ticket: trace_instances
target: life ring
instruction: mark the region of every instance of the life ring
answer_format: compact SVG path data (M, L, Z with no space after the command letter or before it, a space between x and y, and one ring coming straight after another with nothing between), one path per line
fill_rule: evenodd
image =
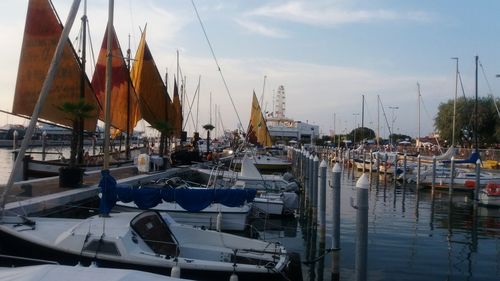
M500 196L500 184L494 183L495 182L491 182L487 184L486 189L486 193L490 196Z

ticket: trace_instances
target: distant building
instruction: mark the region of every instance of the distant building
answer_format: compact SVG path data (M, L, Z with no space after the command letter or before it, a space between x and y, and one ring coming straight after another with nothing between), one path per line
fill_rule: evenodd
M319 126L310 124L300 121L296 121L285 116L286 106L286 98L284 88L284 86L279 86L276 94L273 112L266 114L266 123L271 136L275 142L282 142L286 143L291 140L293 140L305 143L310 143L312 138L313 139L319 138Z

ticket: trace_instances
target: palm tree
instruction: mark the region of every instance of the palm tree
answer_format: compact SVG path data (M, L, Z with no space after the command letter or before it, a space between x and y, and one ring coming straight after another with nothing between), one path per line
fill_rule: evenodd
M215 127L211 124L207 124L202 127L207 131L207 154L210 150L210 131L214 129Z
M59 173L59 186L64 187L79 187L83 181L83 175L84 169L77 166L77 155L83 155L80 150L82 146L79 145L79 133L81 130L84 123L80 121L93 117L91 112L94 112L94 105L88 103L81 97L77 102L65 102L57 108L63 112L66 116L73 124L70 148L70 159L69 166L60 168ZM81 141L83 142L83 137Z
M164 154L165 148L165 144L169 137L170 137L173 130L173 127L170 122L166 121L157 121L153 126L156 130L160 131L161 135L160 136L160 143L159 152L162 157Z
M81 129L80 127L84 123L79 121L93 117L92 113L95 109L94 105L88 103L82 98L75 102L65 102L60 106L58 106L58 109L63 112L72 123L73 125L71 142L70 147L70 161L69 165L72 167L75 167L77 163L77 155L81 155L80 151L80 147L78 144L78 133Z

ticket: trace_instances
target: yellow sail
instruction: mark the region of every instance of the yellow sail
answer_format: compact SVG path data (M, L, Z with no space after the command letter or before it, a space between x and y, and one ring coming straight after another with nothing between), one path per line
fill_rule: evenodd
M110 101L110 123L113 128L113 133L116 134L120 132L124 132L131 133L140 119L140 115L137 96L130 79L130 75L121 50L114 28L112 30L112 85ZM92 81L92 86L99 101L103 106L105 101L105 87L106 65L107 43L107 29L106 29ZM104 113L101 109L99 113L99 119L104 121ZM127 132L127 118L129 121L129 132Z
M256 96L254 91L253 96L251 114L247 134L248 141L253 144L261 146L271 146L272 144L271 137L268 129L266 123Z
M148 46L145 40L145 30L142 34L138 49L137 50L131 72L132 82L138 95L139 101L140 111L143 119L153 126L167 121L171 123L170 113L172 105L165 86L159 73Z
M55 50L63 28L49 0L30 0L29 2L17 78L12 113L28 116L32 114L50 65ZM66 42L63 53L62 58L43 108L40 114L39 118L70 127L72 126L71 116L67 115L58 109L64 102L77 102L80 98L80 83L82 70L79 63L78 58L70 42ZM94 105L93 118L84 119L84 129L88 131L95 131L99 107L89 81L85 78L84 94L86 103Z

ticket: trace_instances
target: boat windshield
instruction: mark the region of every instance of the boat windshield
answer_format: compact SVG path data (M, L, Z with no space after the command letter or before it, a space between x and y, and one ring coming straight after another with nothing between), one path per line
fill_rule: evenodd
M162 218L156 211L146 211L133 218L130 224L131 227L145 242L155 253L171 257L177 257L179 254L179 249L175 239L164 220Z

